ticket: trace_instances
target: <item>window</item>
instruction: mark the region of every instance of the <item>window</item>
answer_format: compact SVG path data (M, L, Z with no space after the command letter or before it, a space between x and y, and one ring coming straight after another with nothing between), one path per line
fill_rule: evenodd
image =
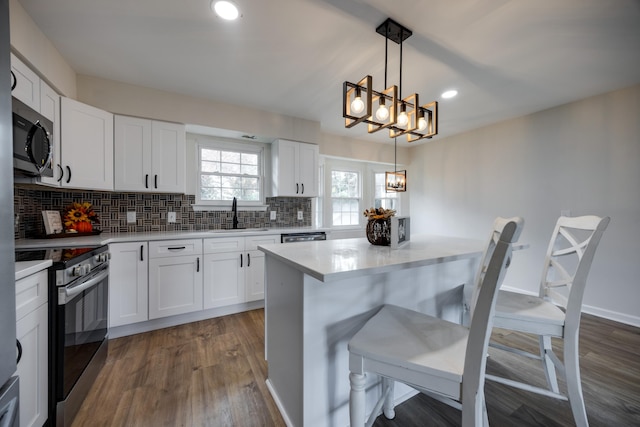
M398 210L398 193L394 192L386 192L385 181L385 172L374 172L374 208L381 208Z
M331 170L331 182L332 226L343 226L358 225L360 218L360 192L360 173L356 171Z
M236 197L238 201L247 202L246 204L256 204L261 203L263 198L262 159L262 149L252 147L239 147L225 144L203 143L198 146L198 157L199 173L197 197L197 203L210 204L229 201Z
M327 156L321 156L320 169L320 190L315 207L316 213L316 224L320 226L350 229L362 227L366 221L362 213L364 209L373 207L397 210L397 215L402 215L401 211L405 193L385 192L385 171L393 169L393 165L335 158Z

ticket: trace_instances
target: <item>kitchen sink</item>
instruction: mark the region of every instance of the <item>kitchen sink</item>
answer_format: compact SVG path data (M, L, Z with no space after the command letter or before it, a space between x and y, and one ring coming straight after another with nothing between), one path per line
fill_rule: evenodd
M237 229L221 229L209 230L209 232L214 233L233 233L252 232L262 232L270 230L267 228L239 228Z

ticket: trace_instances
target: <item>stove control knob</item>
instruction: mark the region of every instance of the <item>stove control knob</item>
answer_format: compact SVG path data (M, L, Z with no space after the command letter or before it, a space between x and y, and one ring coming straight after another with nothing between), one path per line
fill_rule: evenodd
M78 277L83 275L83 267L79 265L79 266L74 267L71 272L71 275L75 277Z
M85 264L82 266L83 274L84 275L89 274L91 270L91 265L89 264Z

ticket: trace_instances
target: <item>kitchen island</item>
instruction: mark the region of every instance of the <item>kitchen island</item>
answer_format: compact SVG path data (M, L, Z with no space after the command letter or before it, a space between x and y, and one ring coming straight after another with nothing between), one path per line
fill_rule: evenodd
M385 303L395 304L450 320L459 321L463 312L464 284L472 284L483 245L481 241L450 237L425 235L415 237L399 249L372 245L364 238L262 246L258 248L266 253L265 350L268 366L268 386L288 425L300 427L343 427L349 424L348 404L349 390L347 343L353 335ZM376 378L369 378L367 385L367 412L371 409L379 392ZM397 384L395 400L401 401L413 396L413 389Z

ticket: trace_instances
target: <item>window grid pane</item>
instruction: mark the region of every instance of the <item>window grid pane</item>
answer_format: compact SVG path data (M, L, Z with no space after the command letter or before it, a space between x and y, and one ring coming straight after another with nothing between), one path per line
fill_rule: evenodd
M261 197L260 190L260 184L259 153L248 153L226 150L218 150L206 148L200 148L200 155L201 159L200 166L200 198L204 201L230 200L234 197L242 201L260 201Z
M397 193L393 192L386 192L385 179L385 172L381 173L374 173L374 184L375 188L374 207L377 208L381 208L397 210Z

